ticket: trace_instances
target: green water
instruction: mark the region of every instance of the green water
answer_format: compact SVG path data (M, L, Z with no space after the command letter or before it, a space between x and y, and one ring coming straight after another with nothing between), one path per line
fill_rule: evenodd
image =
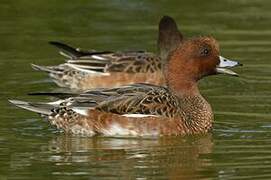
M95 0L91 1L81 0L68 2L64 0L53 1L29 0L0 0L0 70L1 74L0 97L0 179L184 179L271 179L271 116L270 112L271 104L271 65L270 61L271 51L271 0L244 0L174 1L161 0L157 1L116 0L110 1ZM17 108L7 103L7 98L12 98L28 100L38 100L25 95L29 92L44 91L52 91L57 87L48 81L45 74L34 72L28 64L32 63L50 65L62 63L63 59L47 42L51 40L58 40L85 48L103 50L130 50L134 49L156 51L157 24L161 16L166 14L173 16L177 22L185 36L206 35L212 35L219 40L221 48L221 55L230 58L236 59L246 65L235 70L240 74L239 78L222 76L210 77L201 82L201 91L211 104L215 113L215 124L213 132L204 136L149 139L86 138L72 137L66 136L51 127L37 115Z

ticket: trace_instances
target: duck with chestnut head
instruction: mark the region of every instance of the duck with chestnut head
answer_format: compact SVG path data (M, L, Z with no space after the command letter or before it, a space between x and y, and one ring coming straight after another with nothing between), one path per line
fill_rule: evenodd
M108 88L90 91L80 94L66 94L67 98L55 102L45 103L32 103L14 100L9 101L17 106L43 115L48 118L49 122L65 132L77 135L88 136L100 135L107 136L148 136L179 135L196 134L205 133L211 130L213 122L213 114L211 106L200 93L198 86L198 81L205 77L212 75L223 74L238 76L230 68L241 65L240 63L224 58L220 55L218 42L212 37L203 37L194 38L181 41L176 49L169 54L164 69L165 80L167 85L166 87L148 84L135 84L114 88ZM61 97L65 97L64 93ZM52 94L58 96L59 94Z
M55 83L61 87L67 87L76 90L87 90L93 88L110 88L133 83L149 83L159 85L164 85L165 81L162 71L168 53L175 49L178 43L182 41L183 37L182 33L178 29L177 25L173 18L165 16L159 21L158 32L158 54L145 51L97 51L93 50L89 51L80 50L79 48L74 48L66 44L58 42L50 42L50 44L56 47L60 50L60 54L64 55L67 58L66 63L53 66L43 66L32 64L32 67L36 70L42 71L48 73L50 77Z

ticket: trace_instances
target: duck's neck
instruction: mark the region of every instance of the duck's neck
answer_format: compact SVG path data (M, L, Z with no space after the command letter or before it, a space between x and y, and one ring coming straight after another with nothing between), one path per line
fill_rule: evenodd
M198 83L197 83L199 79L196 73L195 72L194 66L191 67L185 63L180 64L179 60L178 58L174 58L174 53L170 56L168 57L168 61L163 70L164 70L164 74L167 85L170 90L175 94L179 96L196 96L200 94L198 87ZM171 56L173 56L172 60L171 58L170 60Z
M180 103L179 114L183 128L188 134L196 134L206 132L212 127L213 117L213 113L210 105L204 98L200 93L198 88L198 84L196 80L181 78L175 79L177 78L172 78L167 77L167 81L169 89L178 97ZM182 77L184 76L179 76Z
M178 96L182 97L185 96L196 96L200 95L200 93L198 87L198 83L194 80L192 80L184 78L181 77L177 79L175 78L167 77L167 84L168 88Z

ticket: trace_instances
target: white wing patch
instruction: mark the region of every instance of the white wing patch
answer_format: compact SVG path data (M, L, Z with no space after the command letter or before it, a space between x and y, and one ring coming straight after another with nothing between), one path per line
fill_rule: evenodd
M65 101L66 100L60 100L52 102L47 103L47 104L52 105L59 105Z
M91 56L91 57L98 60L108 60L105 58L100 56L94 55Z
M88 113L89 109L92 109L88 107L72 107L72 110L79 114L84 116L88 116Z
M156 115L139 114L125 114L121 116L130 117L135 117L139 118L148 117L160 117Z
M94 71L90 70L84 69L81 68L76 65L71 64L67 63L66 64L66 65L76 70L87 73L99 76L110 76L110 73L106 73Z

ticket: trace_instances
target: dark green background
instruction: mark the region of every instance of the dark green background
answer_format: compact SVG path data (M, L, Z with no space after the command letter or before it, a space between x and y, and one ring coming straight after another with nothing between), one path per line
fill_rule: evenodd
M235 178L250 179L271 178L271 118L270 114L271 90L271 66L270 62L271 48L271 0L216 0L200 1L196 0L184 1L176 0L172 1L160 0L154 1L94 0L90 1L84 0L73 1L59 0L50 0L46 1L38 0L0 0L0 69L1 75L0 96L0 179L140 179L185 179L204 178L227 179ZM188 37L202 35L212 35L220 41L221 55L225 57L239 60L244 66L235 70L240 74L239 78L222 76L210 77L200 82L202 92L212 105L215 113L215 126L213 132L205 136L150 139L83 138L66 136L49 126L48 123L35 114L17 108L7 103L7 99L13 98L27 100L35 100L25 94L30 92L55 90L56 86L49 82L46 75L32 70L29 64L34 63L44 65L51 65L62 63L64 59L47 42L53 40L58 40L87 49L110 50L143 50L156 51L157 25L161 17L166 14L174 17L184 35Z

